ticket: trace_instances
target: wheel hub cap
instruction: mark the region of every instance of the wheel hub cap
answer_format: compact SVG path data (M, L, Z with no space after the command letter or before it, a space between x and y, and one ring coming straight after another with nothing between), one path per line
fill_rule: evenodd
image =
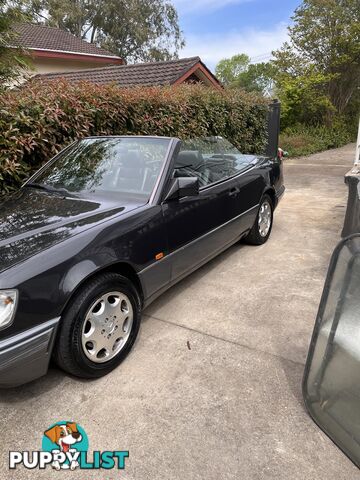
M262 237L266 237L270 231L272 219L272 212L271 207L268 201L264 201L261 206L260 208L258 220L258 226L259 232Z
M83 324L82 331L82 345L85 355L92 361L96 363L103 363L112 359L123 349L131 333L133 322L133 309L129 298L121 292L114 291L105 294L98 298L92 305L88 311Z

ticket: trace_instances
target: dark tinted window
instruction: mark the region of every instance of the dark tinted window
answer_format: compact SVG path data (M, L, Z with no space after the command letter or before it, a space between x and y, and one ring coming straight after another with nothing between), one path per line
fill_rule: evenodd
M241 153L237 148L224 138L220 137L208 137L184 141L176 161L174 175L179 177L188 176L195 176L199 178L200 186L203 187L233 176L248 168L257 162L258 157Z

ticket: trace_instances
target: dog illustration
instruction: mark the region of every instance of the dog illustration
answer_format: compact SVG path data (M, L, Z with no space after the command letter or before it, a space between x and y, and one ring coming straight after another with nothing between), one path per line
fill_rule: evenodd
M59 446L59 450L53 450L53 453L65 452L75 453L78 451L70 446L82 440L82 435L78 431L76 423L67 423L63 425L56 425L50 429L44 432L44 435L48 437L51 441ZM63 463L60 467L60 461L53 461L52 467L57 470L70 468L72 471L80 465L77 461L73 460L70 465Z

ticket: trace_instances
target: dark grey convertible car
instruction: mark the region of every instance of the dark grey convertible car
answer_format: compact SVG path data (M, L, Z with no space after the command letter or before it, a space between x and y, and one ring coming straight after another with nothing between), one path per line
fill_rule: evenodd
M23 383L46 373L51 354L60 367L77 376L88 378L99 377L109 372L121 362L131 349L138 334L142 309L168 288L231 245L243 238L255 245L265 244L271 232L274 211L284 190L281 159L243 154L222 137L212 137L182 142L175 138L145 137L95 137L78 141L64 150L42 168L15 194L0 205L0 385L9 386Z

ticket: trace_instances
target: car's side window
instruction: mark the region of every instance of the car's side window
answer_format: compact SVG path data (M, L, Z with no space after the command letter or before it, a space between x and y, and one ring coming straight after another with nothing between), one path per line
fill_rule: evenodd
M200 187L204 187L214 182L213 181L210 170L206 166L205 160L200 150L184 150L182 149L179 153L175 162L174 175L176 177L197 177L199 180Z
M234 146L229 142L221 137L208 137L204 138L184 141L175 162L174 173L174 177L194 176L199 178L200 187L204 187L233 176L249 167L256 157L252 155L244 155Z

